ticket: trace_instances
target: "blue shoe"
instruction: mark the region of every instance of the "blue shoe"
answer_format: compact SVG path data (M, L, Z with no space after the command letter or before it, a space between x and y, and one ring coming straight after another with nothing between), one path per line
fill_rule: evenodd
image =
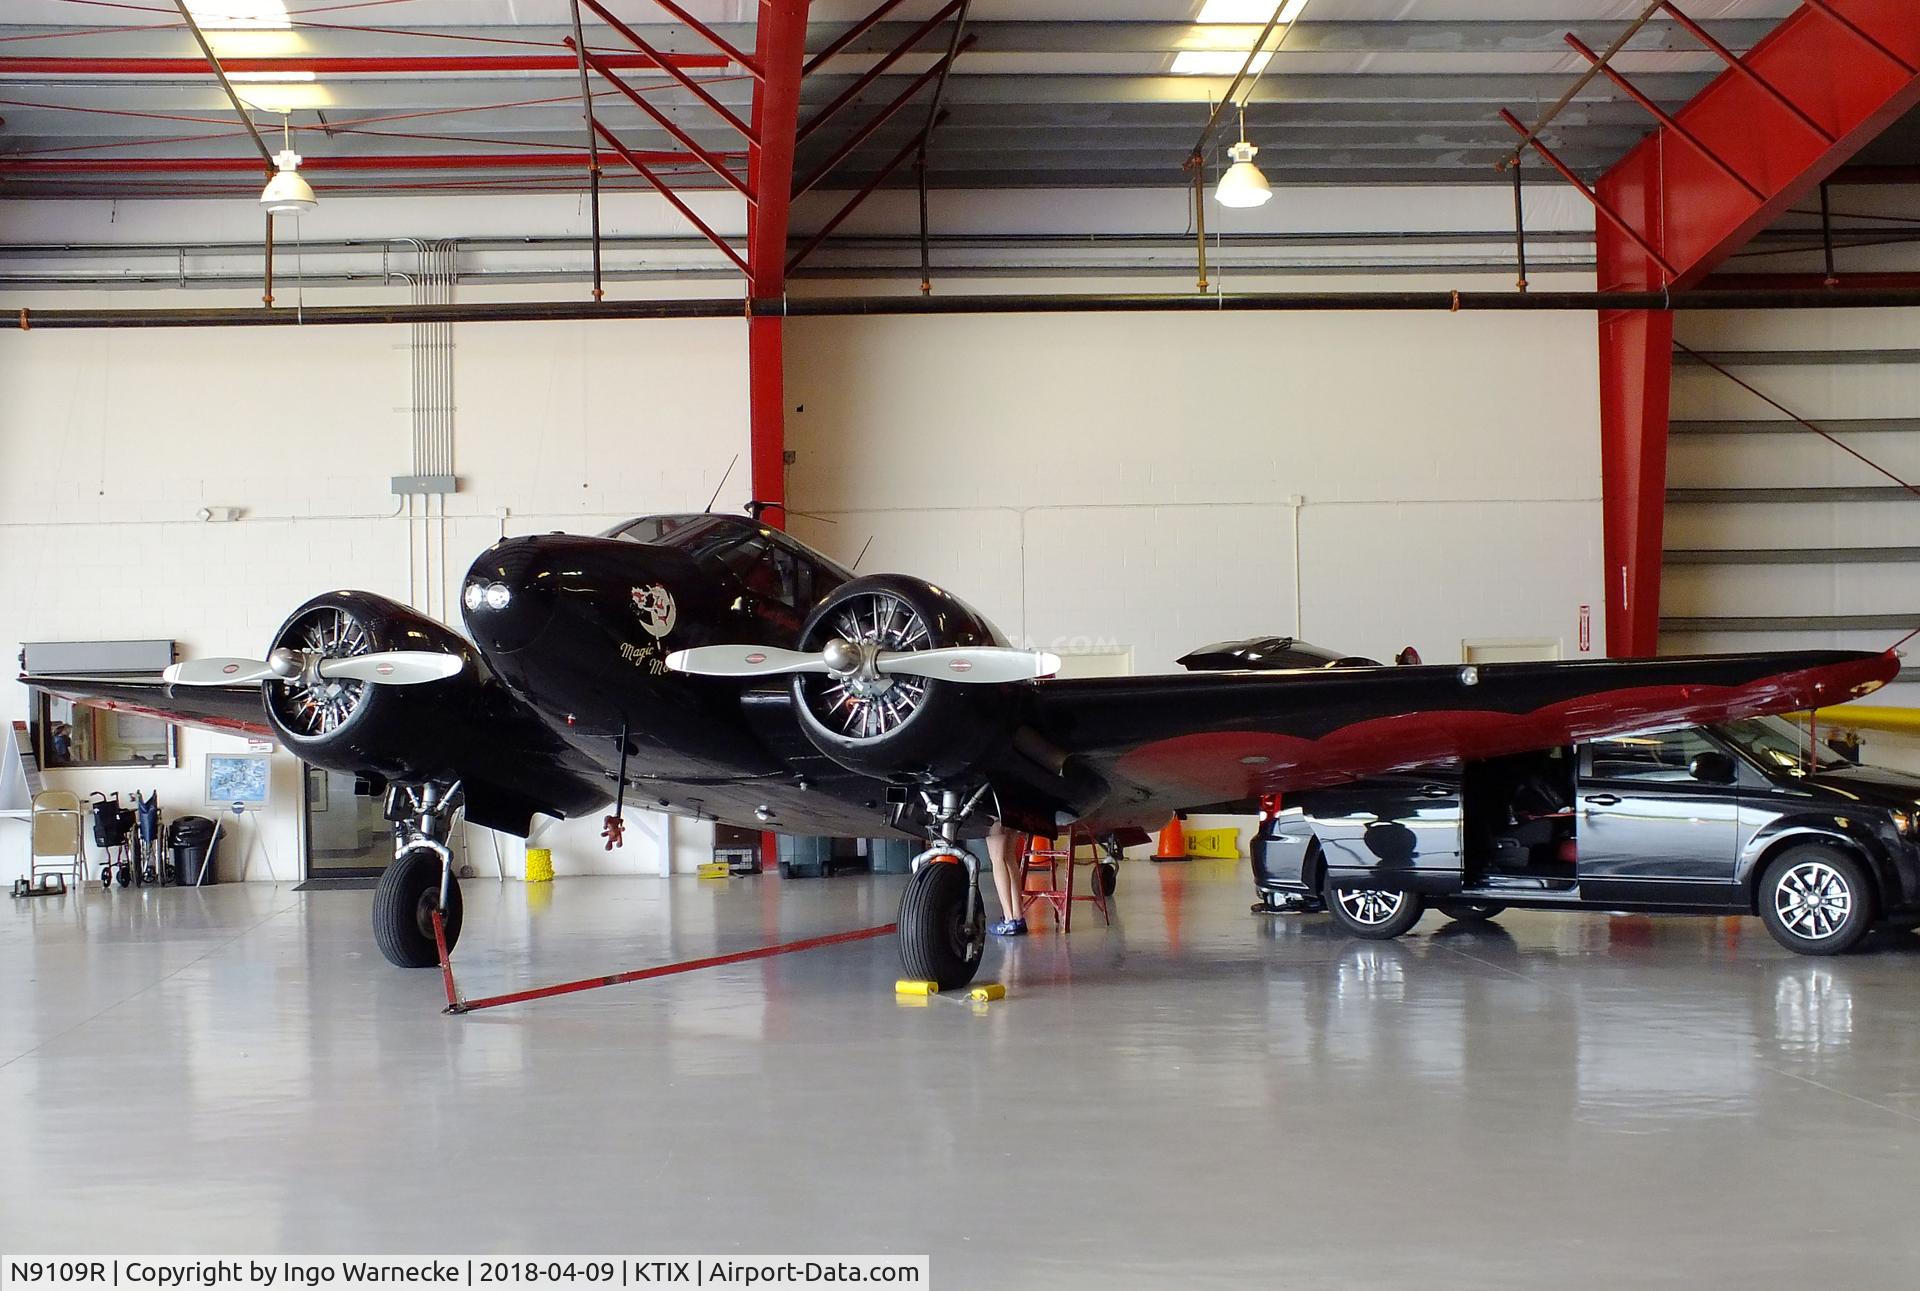
M1027 935L1028 930L1026 921L1022 918L1003 920L993 925L991 931L995 936L1004 937L1017 937Z

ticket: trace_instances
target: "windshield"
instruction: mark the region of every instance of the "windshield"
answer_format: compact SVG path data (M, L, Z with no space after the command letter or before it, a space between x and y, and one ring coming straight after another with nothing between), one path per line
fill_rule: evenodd
M741 578L770 561L786 569L783 581L794 581L796 563L811 567L813 588L800 590L818 596L852 578L853 574L779 530L740 516L701 513L642 517L608 529L602 537L679 549L697 561L714 561Z
M1740 720L1714 728L1718 734L1764 768L1794 774L1804 773L1808 759L1809 733L1805 727L1776 716ZM1816 768L1824 770L1843 768L1852 764L1823 747L1815 747L1814 754Z

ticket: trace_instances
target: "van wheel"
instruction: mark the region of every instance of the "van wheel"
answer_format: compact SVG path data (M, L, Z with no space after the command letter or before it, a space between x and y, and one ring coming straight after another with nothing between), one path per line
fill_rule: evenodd
M1874 893L1865 869L1853 858L1819 844L1790 847L1768 866L1761 882L1758 900L1759 914L1771 935L1784 947L1804 955L1835 955L1851 949L1868 933L1873 920Z
M1504 904L1489 902L1468 902L1442 901L1435 904L1440 912L1453 921L1472 923L1491 921L1507 909Z
M1425 910L1425 901L1419 894L1342 885L1330 879L1325 888L1326 905L1336 924L1350 935L1366 939L1387 940L1400 936L1418 922Z

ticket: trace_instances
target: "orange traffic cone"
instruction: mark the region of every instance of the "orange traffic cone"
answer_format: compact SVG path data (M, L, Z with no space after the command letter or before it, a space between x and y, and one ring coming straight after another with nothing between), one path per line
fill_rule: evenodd
M1170 818L1158 837L1157 847L1153 859L1157 861L1189 860L1182 822L1177 814Z

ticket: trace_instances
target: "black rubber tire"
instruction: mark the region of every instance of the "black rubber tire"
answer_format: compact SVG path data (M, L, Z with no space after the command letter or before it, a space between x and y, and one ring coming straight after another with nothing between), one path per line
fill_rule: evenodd
M124 889L131 885L133 874L131 864L123 864L116 867L115 875L118 886Z
M1380 892L1383 897L1398 898L1399 905L1390 916L1376 921L1364 921L1351 914L1341 902L1340 894L1378 891L1351 882L1337 883L1330 879L1322 890L1326 906L1336 925L1349 935L1370 940L1389 940L1398 937L1413 927L1425 913L1425 899L1415 892Z
M1508 908L1503 904L1488 902L1439 901L1435 903L1437 909L1451 920L1466 923L1490 922Z
M983 903L978 893L974 893L972 916L974 934L970 940L966 932L969 883L967 866L956 862L929 861L912 875L903 893L898 919L898 938L904 971L908 980L933 981L941 991L968 985L977 973L983 954L986 926Z
M1855 858L1835 849L1815 843L1788 848L1767 866L1757 890L1758 912L1769 933L1784 947L1802 955L1821 956L1841 954L1855 947L1869 932L1874 921L1877 902L1875 888L1866 868ZM1808 866L1824 867L1831 880L1845 886L1846 913L1828 934L1808 937L1790 926L1780 910L1781 888L1796 871Z
M437 967L439 960L430 914L437 906L442 867L441 859L430 850L416 849L397 858L384 872L375 891L371 918L377 946L389 962L404 969ZM462 922L463 905L458 878L451 883L448 905L444 915L446 945L450 954L458 940Z
M1104 898L1111 898L1117 889L1119 874L1119 867L1117 863L1102 861L1093 868L1092 881L1096 892Z

